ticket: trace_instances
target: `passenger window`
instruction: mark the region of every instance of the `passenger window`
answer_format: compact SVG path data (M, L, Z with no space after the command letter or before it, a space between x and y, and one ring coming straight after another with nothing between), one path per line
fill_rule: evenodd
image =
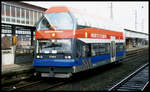
M86 57L86 46L84 44L82 47L82 57Z
M90 56L90 52L89 45L84 43L80 41L77 41L77 43L76 47L77 45L76 49L77 47L76 52L76 57L78 58L85 57L89 57Z
M92 44L91 47L91 56L96 56L96 54L95 49L96 49L94 44Z
M110 53L110 49L109 45L110 47L109 43L95 43L91 45L91 55L93 56L97 56Z
M109 54L110 52L110 44L108 43L105 44L106 50L106 54Z
M90 56L89 53L90 53L89 50L89 45L87 44L83 44L82 47L82 57L89 57Z
M124 43L116 43L116 48L118 53L119 52L124 51Z
M99 55L101 55L106 53L106 49L105 44L101 43L100 44L99 48L100 50Z
M76 46L77 50L76 53L76 57L79 58L82 56L82 53L81 50L82 52L81 48L81 44L78 40L76 43L77 43Z

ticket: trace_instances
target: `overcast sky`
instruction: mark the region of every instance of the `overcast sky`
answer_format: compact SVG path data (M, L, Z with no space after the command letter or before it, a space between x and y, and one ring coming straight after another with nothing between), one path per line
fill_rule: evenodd
M113 7L113 20L119 24L124 28L140 32L149 33L148 28L148 27L149 18L148 13L149 15L148 10L149 5L148 2L144 2L140 1L134 2L129 1L127 2L121 2L123 1L117 2L113 1L112 3ZM74 7L85 11L90 13L94 13L101 16L108 18L110 18L110 7L111 3L110 1L104 2L97 1L93 2L87 1L83 2L79 1L78 2L68 1L70 2L65 1L59 2L61 1L29 1L25 1L25 3L29 3L38 6L43 7L48 9L49 8L53 6L65 6ZM136 13L137 11L137 20L134 19L136 19L135 15L136 15L135 11Z

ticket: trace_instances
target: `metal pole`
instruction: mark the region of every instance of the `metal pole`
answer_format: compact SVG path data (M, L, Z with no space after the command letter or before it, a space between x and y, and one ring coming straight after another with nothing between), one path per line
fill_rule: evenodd
M144 19L142 15L142 21L141 25L142 29L142 32L144 32ZM142 9L141 13L143 10L143 6L141 7ZM142 14L143 16L143 13Z
M137 10L135 8L135 31L137 31Z
M111 3L110 10L110 17L113 21L113 5L111 1L110 5Z

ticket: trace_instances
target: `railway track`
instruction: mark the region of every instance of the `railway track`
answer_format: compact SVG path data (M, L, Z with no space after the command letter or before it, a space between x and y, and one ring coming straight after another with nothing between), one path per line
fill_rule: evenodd
M30 83L23 85L14 87L11 89L7 91L47 91L49 89L62 85L66 83L66 81L64 80L59 79L57 80L53 79L55 80L50 79L46 80L45 79L41 79L41 80Z
M108 91L143 91L145 88L149 83L148 71L149 69L148 63L144 64L143 66L139 68L135 71L129 75L119 82L110 88L109 87Z
M66 83L66 81L61 81L63 80L59 81L61 80L49 80L51 79L47 80L42 80L41 78L41 80L34 82L30 83L20 86L19 86L14 87L11 89L7 91L47 91L49 89L62 85Z
M41 81L37 81L29 83L24 85L18 86L13 86L13 88L7 91L12 91L21 89L22 88L29 87L27 86L32 86L40 84L43 80L39 80Z
M68 83L68 81L64 80L52 80L54 79L46 80L46 81L42 79L39 80L28 84L27 84L19 86L14 87L8 90L9 91L33 91L37 90L40 91L38 90L42 91L46 91L52 88L63 85L64 84ZM127 57L122 61L128 61L126 60L130 58L130 61L132 61L135 57L136 59L137 55L141 55L138 53L143 53L144 52L143 48L142 50L137 50L134 52L135 51L130 51L130 53L127 53Z

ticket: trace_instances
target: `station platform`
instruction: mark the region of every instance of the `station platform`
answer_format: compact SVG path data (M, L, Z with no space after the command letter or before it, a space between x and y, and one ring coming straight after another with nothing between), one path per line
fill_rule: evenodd
M14 64L6 65L2 65L2 70L1 68L2 72L2 75L6 75L10 73L14 73L21 72L33 69L32 62L28 62L26 63Z
M139 47L129 48L125 50L127 51L131 51L144 48L148 48L148 46L141 46L143 47Z
M8 74L11 73L21 72L22 71L29 70L33 69L32 62L28 62L26 63L14 64L6 65L2 65L2 75ZM148 48L148 46L143 46L145 47L139 47L126 49L126 51L130 51L139 49L144 48Z

